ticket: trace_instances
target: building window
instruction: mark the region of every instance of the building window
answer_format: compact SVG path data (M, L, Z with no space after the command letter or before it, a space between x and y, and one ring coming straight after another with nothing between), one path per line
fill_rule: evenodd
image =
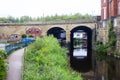
M110 3L112 0L109 0Z
M114 27L118 26L117 25L117 19L114 19Z
M118 15L120 15L120 1L118 4Z
M104 13L104 19L108 18L106 16L106 7L103 7Z
M103 28L107 27L107 21L103 21Z
M104 0L104 3L106 3L106 0Z

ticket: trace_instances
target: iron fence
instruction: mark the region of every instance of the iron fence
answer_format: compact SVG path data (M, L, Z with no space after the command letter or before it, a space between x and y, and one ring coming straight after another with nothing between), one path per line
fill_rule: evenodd
M25 47L34 42L36 40L33 38L24 38L22 41L22 42L10 44L5 46L5 49L8 55L13 51L19 49L23 47Z
M8 41L5 39L0 39L0 43L3 43Z
M5 46L5 49L8 55L13 51L21 48L25 46L27 46L21 42L20 43L16 43L10 44Z

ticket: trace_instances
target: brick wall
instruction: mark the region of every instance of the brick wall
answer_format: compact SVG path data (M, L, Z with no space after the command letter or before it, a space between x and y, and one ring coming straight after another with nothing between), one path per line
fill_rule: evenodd
M106 0L101 0L101 20L108 19L114 16L117 16L118 15L119 7L118 9L119 5L120 0L110 0L112 1ZM106 19L105 17L106 15ZM104 1L105 1L105 2L104 3Z
M101 0L101 20L107 19L109 16L109 9L108 6L109 8L108 1L106 0L104 3L104 0ZM106 8L106 13L104 9ZM106 15L106 19L105 17Z

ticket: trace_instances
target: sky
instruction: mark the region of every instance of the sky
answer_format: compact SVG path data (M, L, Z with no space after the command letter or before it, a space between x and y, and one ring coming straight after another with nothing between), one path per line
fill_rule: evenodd
M101 4L100 1L102 0L0 0L0 17L5 17L10 16L17 17L26 16L37 17L46 16L50 15L49 16L57 14L60 15L68 14L67 15L78 13L85 15L83 14L99 15L100 15L100 8Z

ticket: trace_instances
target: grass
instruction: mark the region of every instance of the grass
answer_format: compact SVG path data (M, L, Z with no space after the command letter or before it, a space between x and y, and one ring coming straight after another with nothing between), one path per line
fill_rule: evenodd
M48 36L50 37L45 37L37 39L33 44L29 46L27 52L25 53L24 62L24 80L82 80L81 76L79 75L81 74L74 71L71 69L70 68L68 64L69 64L67 59L68 58L67 55L67 50L60 47L58 40L53 37L54 36Z

